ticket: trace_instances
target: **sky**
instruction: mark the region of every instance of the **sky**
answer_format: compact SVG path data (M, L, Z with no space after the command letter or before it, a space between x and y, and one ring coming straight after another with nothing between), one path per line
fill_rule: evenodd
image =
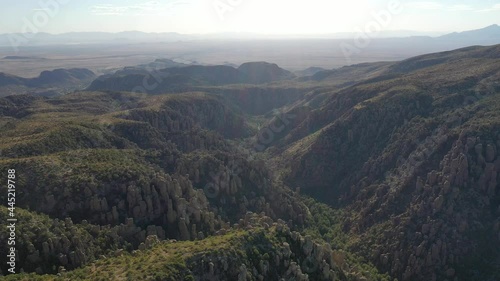
M244 32L264 34L329 34L341 32L357 32L361 30L406 30L426 32L447 32L477 29L494 24L500 24L500 0L416 1L404 0L226 0L91 0L0 0L2 7L0 11L0 33L35 32L59 33L96 31L111 32L130 31L134 30L148 32L176 32L186 34L237 33Z

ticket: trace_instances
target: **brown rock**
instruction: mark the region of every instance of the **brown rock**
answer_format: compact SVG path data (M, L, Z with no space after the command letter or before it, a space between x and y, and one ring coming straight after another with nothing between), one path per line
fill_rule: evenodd
M446 273L447 277L454 277L455 275L455 270L452 268L451 268L447 270Z
M432 186L433 185L436 183L437 179L437 173L436 171L432 171L428 174L427 179L427 183Z
M417 247L416 252L416 256L419 257L423 252L425 248L425 241L424 241Z
M485 158L486 162L490 162L490 163L494 161L496 157L496 148L494 144L488 144L486 147L486 153Z
M422 192L424 187L424 183L422 179L419 177L417 177L416 186L416 190L418 193Z
M475 147L475 152L477 156L482 156L483 146L482 144L477 144Z
M443 205L444 201L444 197L441 195L439 196L434 200L433 204L434 212L439 212L441 209Z
M423 223L422 228L421 230L422 234L426 234L429 233L430 229L430 225L428 224L424 224Z
M184 218L180 218L179 221L178 225L179 229L180 239L183 240L190 240L190 234Z

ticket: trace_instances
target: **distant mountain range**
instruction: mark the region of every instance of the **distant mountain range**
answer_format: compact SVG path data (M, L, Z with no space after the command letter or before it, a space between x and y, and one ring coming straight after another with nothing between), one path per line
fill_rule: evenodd
M487 40L485 41L492 40L496 40L500 39L500 26L495 24L481 29L461 32L456 32L441 36L440 39L450 40Z
M191 35L172 32L158 33L149 33L137 31L126 31L117 33L99 32L74 32L58 34L51 34L42 32L34 34L23 34L19 33L9 34L0 34L0 46L11 46L12 42L21 39L24 45L58 45L77 44L114 43L118 44L128 42L170 42L195 40L226 39L279 39L302 38L306 39L310 38L341 39L353 38L357 36L357 33L347 32L318 35L266 35L250 33L235 33L203 34ZM482 29L460 32L456 32L437 37L433 37L438 33L430 33L410 31L384 31L377 34L376 38L398 38L405 39L411 37L421 37L443 41L466 41L469 45L480 44L496 44L500 43L500 26L495 24ZM22 40L24 38L28 38L30 40Z

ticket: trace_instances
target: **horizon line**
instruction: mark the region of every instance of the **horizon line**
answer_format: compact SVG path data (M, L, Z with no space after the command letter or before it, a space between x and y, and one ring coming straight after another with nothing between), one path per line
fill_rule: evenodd
M264 36L305 36L309 37L312 36L327 36L343 34L354 34L358 32L354 31L342 31L326 33L264 33L245 31L216 32L204 33L182 33L174 31L151 32L147 31L135 30L124 30L122 31L117 31L113 32L109 31L70 31L58 33L44 32L16 32L0 33L0 35L27 34L35 34L64 35L74 33L97 33L110 34L131 33L156 34L171 34L193 36L221 35L228 34L242 34ZM444 34L459 33L463 32L479 30L491 27L500 27L499 24L493 23L495 24L488 25L481 28L464 30L458 31L425 31L402 29L395 29L383 30L375 33L400 32L420 33L437 34Z

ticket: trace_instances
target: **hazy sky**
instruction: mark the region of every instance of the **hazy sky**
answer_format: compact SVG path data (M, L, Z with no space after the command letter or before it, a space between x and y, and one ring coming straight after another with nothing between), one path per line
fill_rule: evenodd
M359 29L364 29L374 21L373 14L382 11L391 14L390 19L378 25L385 30L410 30L431 32L440 31L460 31L480 28L493 24L500 24L500 0L460 0L426 1L384 0L202 0L160 0L156 1L124 0L0 0L2 7L0 11L0 33L31 31L34 25L39 32L59 33L77 31L106 31L113 32L134 30L153 32L204 33L239 32L293 34L319 34L341 32L355 32ZM402 9L395 13L386 7L393 1L401 3ZM58 4L46 6L41 3Z

